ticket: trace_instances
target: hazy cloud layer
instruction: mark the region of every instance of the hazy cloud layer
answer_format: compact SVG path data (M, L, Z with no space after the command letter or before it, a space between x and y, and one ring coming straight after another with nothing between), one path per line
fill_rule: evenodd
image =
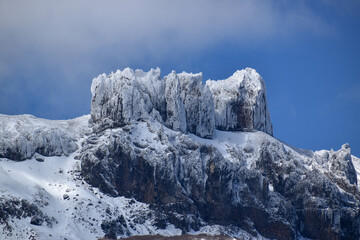
M184 56L196 56L210 50L220 44L224 47L228 44L242 48L253 48L273 42L278 43L293 41L304 36L316 37L334 33L334 28L326 19L316 14L306 1L235 0L215 1L208 0L188 1L160 0L150 1L146 0L140 1L135 0L123 1L118 0L96 1L81 0L77 1L59 1L43 0L31 1L5 0L0 2L0 82L2 86L0 93L0 111L16 113L28 112L29 107L37 108L41 101L54 112L78 112L83 108L89 111L89 89L91 78L103 72L107 72L128 66L155 67L164 63L176 67L177 63L185 61ZM326 5L331 5L331 0L324 1ZM11 101L14 106L8 106ZM39 113L43 109L37 109Z
M285 1L249 0L237 1L174 1L168 0L156 1L49 1L13 1L1 1L0 6L0 27L1 61L0 71L10 70L11 66L3 66L25 57L32 66L31 56L60 61L75 62L79 64L78 60L96 62L92 57L105 54L123 62L142 61L145 55L162 58L184 50L191 51L201 50L223 41L235 43L261 42L288 37L295 33L317 34L331 31L331 27L303 4L294 2L290 4Z

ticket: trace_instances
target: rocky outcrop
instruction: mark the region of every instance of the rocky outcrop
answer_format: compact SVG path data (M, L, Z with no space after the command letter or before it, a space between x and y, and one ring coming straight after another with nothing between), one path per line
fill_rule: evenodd
M229 79L218 81L207 81L206 86L202 82L202 74L191 74L183 72L177 75L174 71L161 80L160 69L153 69L146 73L141 70L134 71L128 68L109 75L103 74L94 79L91 88L92 95L91 116L95 131L100 131L107 128L121 126L140 119L156 119L172 129L184 133L189 132L204 138L211 138L215 127L221 130L256 130L263 131L271 135L273 132L266 100L265 85L260 75L254 70L249 68L235 73Z
M158 122L136 122L120 129L109 129L100 134L89 136L80 155L82 163L82 174L87 182L114 197L121 196L130 197L149 204L164 216L165 226L170 223L186 232L198 229L206 224L234 225L243 228L255 235L259 233L269 238L286 239L294 239L296 235L296 211L281 195L269 191L267 179L263 177L260 172L248 169L242 164L232 162L227 159L214 147L198 143L186 135L163 128Z
M103 74L93 80L91 89L92 95L91 116L95 131L100 131L104 129L123 125L142 119L155 119L163 123L171 129L185 133L188 132L193 133L201 137L211 138L214 130L213 111L212 99L208 89L202 85L202 74L176 74L174 71L163 79L160 78L160 69L153 69L146 73L141 70L134 71L128 68L122 71L118 71L107 76Z
M10 232L13 230L9 222L11 218L15 218L19 219L24 218L30 218L29 222L30 224L40 226L46 223L47 226L52 226L57 220L48 216L41 211L37 205L26 200L25 199L9 198L0 197L0 224L3 225L3 231L5 230Z
M183 133L187 132L186 114L183 101L180 97L181 93L180 84L179 78L175 72L172 73L165 77L165 81L166 85L165 90L166 112L166 118L165 125L170 128L176 131L179 131Z
M225 158L218 143L221 139L207 140L208 145L186 135L165 128L156 121L134 123L118 129L109 129L99 134L90 136L81 153L82 167L82 174L87 182L112 196L124 196L148 203L162 216L163 227L170 223L186 232L196 230L205 225L217 224L225 226L235 226L247 231L254 236L260 235L273 239L297 239L300 235L312 239L357 239L360 235L360 196L348 146L344 145L339 151L328 151L329 159L312 152L302 153L301 150L289 147L265 134L261 137L258 133L249 133L242 144L229 142L225 145L230 156ZM318 161L330 161L329 166L336 166L336 172L325 164L318 166Z
M184 73L178 74L180 84L181 92L180 97L184 104L185 109L186 113L186 119L187 127L188 131L195 134L200 137L211 138L213 133L215 124L214 120L214 116L213 99L208 87L202 83L202 74L191 74L183 72Z
M217 129L224 130L257 130L265 132L271 135L273 134L272 123L271 125L269 110L267 105L265 84L262 78L254 69L248 68L240 71L236 71L232 76L227 79L217 81L209 80L205 83L209 88L213 96L215 109L215 124Z
M37 153L46 156L59 156L63 155L67 156L78 149L78 147L76 143L75 132L68 131L72 122L68 122L64 121L64 127L59 128L59 124L53 126L52 122L56 122L57 121L41 120L30 115L12 116L0 115L0 158L7 158L13 160L19 161L31 158Z
M110 127L122 126L130 122L149 117L153 109L157 110L160 114L165 110L161 106L165 105L161 101L161 97L163 94L164 83L160 80L160 70L158 69L145 73L141 71L134 72L132 69L127 68L122 71L118 71L107 76L103 74L94 79L91 88L92 95L91 108L91 117L93 122L98 130L104 129ZM155 109L157 105L159 109Z
M312 239L358 239L360 235L360 216L359 208L360 193L356 181L357 176L351 158L349 146L345 145L338 151L322 151L322 154L316 153L310 158L305 158L305 163L294 153L282 147L280 143L276 143L264 142L261 147L259 160L254 167L262 172L272 185L274 190L286 198L296 211L299 229L298 230L302 236ZM330 161L330 164L317 165L318 161Z
M37 119L31 116L0 116L0 157L16 160L34 157L33 161L19 163L5 160L0 168L0 179L5 182L0 199L0 223L7 229L24 228L23 219L13 226L11 222L19 218L27 218L30 225L50 226L57 221L46 215L44 211L57 214L51 207L64 208L61 216L68 216L67 224L72 227L60 230L73 231L80 228L78 237L85 232L101 237L116 238L143 233L148 234L190 232L220 226L222 233L248 238L291 239L360 239L360 190L358 183L360 160L351 155L349 144L344 144L339 151L316 151L304 150L289 146L272 137L272 127L266 101L264 81L252 68L238 71L231 77L222 81L202 83L202 74L171 73L162 79L158 68L148 71L126 69L109 75L104 74L93 80L91 120L87 117L78 120L56 121ZM81 141L81 148L68 158L64 158L66 169L56 165L56 158L49 159L44 156L70 155ZM49 169L42 173L42 178L32 176L32 172L40 173L39 166L47 165ZM28 190L41 183L41 190ZM28 164L17 169L13 164ZM63 238L63 232L52 239ZM53 196L41 192L58 193ZM29 200L21 199L22 194Z
M336 151L331 151L323 150L315 152L315 161L319 168L326 173L327 176L334 180L337 179L338 183L343 187L340 188L347 188L348 185L357 185L357 174L353 164L349 144L344 144L340 150Z
M205 224L234 225L256 236L260 233L263 237L279 239L295 239L299 236L317 239L324 237L328 239L344 239L360 237L359 189L357 185L357 177L348 145L344 145L338 152L326 151L312 152L289 147L269 137L273 132L269 111L267 106L265 84L260 75L253 69L247 69L235 72L230 78L219 81L207 80L206 85L202 84L202 74L171 73L161 81L159 69L146 73L129 70L95 79L92 88L93 97L92 120L101 130L90 136L84 146L80 155L82 162L82 174L88 183L113 196L121 196L130 197L149 204L163 216L162 227L170 223L186 232L198 229ZM222 147L218 146L223 140L211 142L212 146L200 143L206 140L196 141L184 133L190 132L203 138L212 138L215 126L219 130L244 131L258 130L270 134L254 138L244 137L244 147L229 142ZM122 127L114 129L114 125Z

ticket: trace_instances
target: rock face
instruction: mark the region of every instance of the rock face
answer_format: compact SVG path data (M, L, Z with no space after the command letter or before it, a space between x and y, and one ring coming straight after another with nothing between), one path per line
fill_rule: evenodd
M352 163L348 146L344 145L339 151L321 151L321 153L315 152L311 158L297 157L294 153L282 147L281 144L273 144L265 142L260 152L260 157L256 164L256 169L260 170L272 185L274 190L284 196L296 211L299 232L305 237L312 239L358 239L360 236L360 229L354 225L360 225L360 216L359 207L360 193L356 183L357 176ZM326 161L326 164L318 165L319 161Z
M313 239L356 239L360 236L360 193L356 182L357 178L348 146L344 145L339 151L305 152L289 147L269 136L258 132L252 133L235 133L231 135L217 130L215 140L204 140L167 129L154 120L130 124L122 128L109 129L99 134L90 135L81 152L82 175L89 184L114 197L123 196L150 204L160 215L163 223L157 227L164 227L170 223L185 232L198 230L206 224L216 224L237 227L246 231L254 236L262 236L272 239L296 239L301 236ZM230 138L234 139L219 146L219 142ZM333 166L337 169L333 170L327 166ZM319 165L323 161L328 163ZM224 152L229 154L226 158ZM244 140L239 141L236 137Z
M297 219L295 210L284 197L276 193L269 191L268 180L262 176L261 172L246 168L241 159L234 163L224 158L222 154L213 146L202 144L183 134L169 130L165 130L161 125L155 122L140 122L128 125L120 129L108 129L100 135L91 135L88 142L84 142L84 147L81 154L82 168L82 174L87 182L114 197L123 196L136 199L139 201L151 204L163 216L165 222L173 224L184 232L200 229L204 224L232 225L245 229L255 235L259 232L265 237L281 239L294 239L297 234L296 229Z
M36 237L38 230L46 234L46 238L62 239L76 231L75 238L99 239L104 236L113 239L132 235L157 234L203 233L210 229L218 229L218 234L225 234L244 239L304 239L360 239L360 189L357 182L360 172L360 159L351 155L349 144L344 144L339 151L310 151L292 147L272 137L272 127L266 101L264 81L252 68L239 71L226 80L202 82L202 74L171 73L162 79L158 68L148 71L126 69L109 75L101 75L93 80L92 88L91 116L67 121L53 121L35 118L31 116L0 116L0 179L2 183L0 201L0 223L3 227L2 236L18 236L10 231L24 230L20 238L27 238L28 226L42 226L31 230ZM6 159L21 160L32 157L31 161L15 162ZM63 156L58 166L57 159L48 156ZM59 220L59 228L48 229ZM53 230L62 231L53 236L48 234ZM23 222L20 218L27 218L28 225ZM52 219L55 213L60 219ZM45 171L40 166L47 166Z
M184 72L177 75L174 71L161 80L160 69L153 69L146 73L141 70L134 71L128 68L122 71L118 71L107 76L103 74L94 79L91 88L92 96L91 115L96 131L100 131L104 129L123 125L142 119L154 118L161 122L171 129L184 133L189 132L205 138L211 138L215 127L221 130L258 130L273 135L272 126L266 100L265 85L260 75L254 70L249 68L235 72L229 79L218 81L207 81L206 86L202 82L202 74L190 74Z
M273 134L272 124L271 124L269 111L267 105L265 84L262 78L254 69L248 68L235 72L232 76L227 79L217 81L209 80L205 83L209 88L213 96L215 109L215 124L217 129L224 130L257 130L265 132L271 135Z
M140 71L135 72L131 69L128 68L122 71L118 71L107 76L103 74L94 79L91 88L92 95L91 110L91 117L93 122L95 123L99 130L111 127L122 126L132 121L149 117L153 109L160 113L164 113L164 100L159 97L164 95L164 85L163 81L160 81L160 69L153 70L147 73ZM155 109L157 105L159 108Z
M6 158L19 161L31 158L36 153L46 156L59 156L63 155L67 156L78 149L74 133L68 132L66 128L69 123L64 123L65 127L61 128L51 126L52 121L46 120L40 120L30 115L16 116L12 116L0 115L0 158Z
M211 138L214 130L214 112L211 94L206 86L202 85L202 74L181 74L171 73L163 79L160 78L160 69L153 69L146 73L141 70L134 71L128 68L122 71L118 71L107 76L103 74L93 80L91 89L92 95L91 115L94 127L98 131L111 127L122 126L131 122L143 119L156 119L172 129L184 133L190 132L202 137Z
M184 104L185 109L186 113L186 119L187 127L188 131L195 134L200 137L211 138L213 133L215 124L214 119L214 114L213 99L208 87L202 83L202 74L190 74L183 72L184 73L178 74L180 83L180 87L181 91L180 97Z
M166 86L165 90L166 110L166 121L165 125L173 130L183 132L181 133L186 133L187 129L186 114L183 101L180 97L181 90L180 89L180 82L178 77L175 72L173 72L166 77L165 78Z

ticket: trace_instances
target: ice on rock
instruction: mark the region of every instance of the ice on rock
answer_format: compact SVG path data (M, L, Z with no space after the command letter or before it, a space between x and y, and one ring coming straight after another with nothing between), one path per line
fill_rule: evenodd
M91 115L94 128L99 131L103 129L122 126L141 119L155 119L173 130L184 133L189 132L204 138L212 138L215 127L221 130L259 130L272 135L273 131L266 99L266 93L264 81L254 69L247 68L236 72L228 79L219 81L208 80L204 86L202 82L202 73L193 74L184 72L177 75L174 71L161 80L160 69L152 69L148 72L127 68L122 71L118 71L107 76L103 74L94 79L91 87L92 95L92 104Z
M166 126L176 131L179 131L186 134L186 119L184 105L180 97L180 83L177 75L174 71L165 77L166 86L165 91L166 107L167 117L166 122Z
M137 69L135 72L135 76L139 81L138 87L141 92L148 94L153 107L152 112L150 113L152 117L157 117L158 113L161 117L161 121L166 118L166 104L164 96L165 96L165 82L161 78L161 72L159 68L155 68L157 69L152 69L148 72L144 72L143 70Z
M219 233L243 239L301 239L360 239L360 189L357 183L360 175L360 159L351 155L349 145L345 143L339 151L312 151L292 147L272 137L272 127L266 101L264 81L254 69L239 70L227 80L202 82L202 74L172 72L163 79L160 75L160 69L152 69L148 72L128 68L108 75L102 74L93 80L92 87L91 115L69 120L51 120L39 119L29 115L13 116L0 115L0 180L1 184L0 209L0 222L4 229L0 233L0 239L28 239L34 236L40 239L84 239L121 238L133 235L164 234L172 236L183 233L204 233L204 228L214 229L214 224L224 228ZM16 162L7 160L23 160L31 157L30 161ZM261 130L242 132L236 130Z
M315 159L317 164L321 167L322 171L327 173L327 175L333 177L331 178L338 179L337 182L343 181L340 187L344 187L348 185L357 185L357 173L352 160L351 151L349 144L345 143L338 151L332 151L334 150L329 151L325 150L317 151L315 153Z
M76 137L78 137L78 132L74 128L79 127L80 130L83 126L79 126L77 122L82 120L75 119L73 120L55 121L35 118L34 116L28 115L8 116L4 115L0 115L0 158L6 158L19 161L31 158L36 153L46 156L59 156L63 155L67 156L78 149L76 142Z
M153 108L153 104L151 99L156 92L149 91L150 89L156 89L157 74L153 74L160 71L158 70L153 70L146 74L139 72L135 73L132 69L127 68L122 71L118 71L107 76L103 74L94 79L91 88L92 95L91 110L91 117L93 122L100 129L109 127L120 126L128 123L132 120L137 120L149 117L149 114ZM150 96L150 92L154 94Z
M178 74L180 82L181 90L181 98L184 104L186 112L186 119L187 127L188 131L197 135L198 136L206 138L212 138L215 126L214 117L213 99L209 90L208 87L202 84L202 73L195 74L182 72L184 73Z
M92 121L94 125L94 129L98 131L107 128L122 126L141 119L155 119L172 129L183 133L190 132L202 137L211 138L214 130L214 113L212 97L208 88L202 84L202 74L186 74L188 73L176 74L174 70L162 80L160 76L160 69L151 69L148 73L141 70L134 71L128 68L122 71L118 71L107 76L103 74L94 79L91 88L92 95L91 112Z
M215 124L217 129L224 130L253 130L251 129L262 131L272 135L273 133L272 125L270 119L270 114L267 105L265 84L262 78L254 69L248 68L240 71L236 71L229 79L215 81L213 80L209 80L205 83L209 88L214 100L215 114Z

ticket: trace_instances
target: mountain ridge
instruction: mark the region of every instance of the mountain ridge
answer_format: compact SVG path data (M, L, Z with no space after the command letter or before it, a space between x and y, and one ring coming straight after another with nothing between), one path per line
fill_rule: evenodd
M159 68L147 71L127 69L106 75L102 74L93 80L92 91L91 114L72 120L54 120L38 119L29 115L19 116L0 115L0 178L2 183L0 201L0 223L3 227L2 236L9 239L26 238L32 236L36 239L96 239L102 237L114 238L147 234L178 235L182 233L224 234L245 239L322 239L358 239L360 235L360 196L358 184L360 169L360 160L351 154L349 144L344 144L339 151L329 150L313 151L294 148L271 136L273 132L266 100L266 91L264 81L256 71L250 68L236 72L226 80L202 82L202 74L172 73L161 79Z

